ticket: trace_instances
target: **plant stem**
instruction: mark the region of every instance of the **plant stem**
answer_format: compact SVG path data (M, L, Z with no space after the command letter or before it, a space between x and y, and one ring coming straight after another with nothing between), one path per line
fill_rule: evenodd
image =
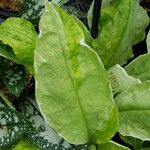
M99 23L101 11L102 0L96 0L94 1L93 14L92 25L91 34L93 38L96 38L98 34L98 28L100 21Z

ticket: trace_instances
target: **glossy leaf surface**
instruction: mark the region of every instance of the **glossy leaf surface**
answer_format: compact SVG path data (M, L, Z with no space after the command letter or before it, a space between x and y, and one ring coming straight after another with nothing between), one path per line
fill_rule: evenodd
M36 97L42 112L49 125L53 127L61 136L71 143L76 144L82 144L87 142L90 140L97 143L102 143L108 141L113 136L117 129L118 121L118 112L112 99L112 95L106 75L106 72L100 60L97 55L89 46L84 43L84 34L82 30L74 20L73 18L60 8L55 9L50 3L47 3L46 11L42 17L40 23L40 34L37 40L37 47L35 55L35 68L36 90Z

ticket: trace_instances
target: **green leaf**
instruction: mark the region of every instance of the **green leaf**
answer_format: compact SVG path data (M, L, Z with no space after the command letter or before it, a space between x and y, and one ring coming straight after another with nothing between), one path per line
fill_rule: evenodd
M42 16L45 10L45 0L24 0L24 3L22 7L22 10L20 11L18 16L28 20L34 24L35 25L37 25L41 16ZM63 5L65 3L69 1L70 0L52 0L52 1L52 3L59 5ZM50 1L51 1L51 0L48 0Z
M16 61L17 59L14 53L13 52L13 51L9 46L5 45L0 41L0 56L1 56L13 61Z
M35 54L35 68L36 90L36 97L39 104L40 108L48 123L52 127L63 137L69 142L75 144L82 144L87 142L90 140L97 143L102 143L108 141L113 136L117 129L118 121L118 112L114 104L110 87L106 76L106 72L100 60L97 55L84 41L84 34L82 30L74 20L73 18L60 8L56 10L49 2L46 6L46 11L42 17L40 23L40 34L37 40L37 48Z
M144 82L141 84L134 86L131 87L125 90L116 98L116 102L120 113L120 117L119 132L124 136L130 136L143 140L150 140L150 100L149 102L150 94L150 81L146 82Z
M133 85L135 85L140 83L142 82L138 79L132 77L128 75L124 69L119 65L116 65L112 67L108 70L107 75L108 73L108 77L110 81L112 89L114 94L118 94L122 92L123 90L128 88Z
M87 145L77 145L79 146L72 145L67 142L63 139L51 128L47 125L44 119L41 114L38 106L36 101L31 97L26 97L28 98L24 99L24 103L23 101L21 101L22 103L20 106L21 113L29 119L29 121L31 121L35 129L35 131L30 134L30 133L27 135L29 140L40 148L40 149L45 150L57 149L58 150L82 150L87 150Z
M51 0L51 3L58 5L62 5L70 1L71 0Z
M36 38L37 35L32 24L24 19L18 18L13 17L8 19L3 23L0 26L0 39L4 44L8 45L12 48L14 53L16 57L16 62L22 64L26 66L32 74L34 73L33 64L35 47L36 41L35 42ZM7 56L6 57L7 59Z
M23 3L22 9L19 14L19 17L21 17L30 21L34 24L36 25L38 23L39 19L44 12L44 7L45 3L44 0L24 0L24 5Z
M108 142L104 144L98 145L98 150L129 150L129 148L123 146L115 142L111 141L109 142Z
M34 145L28 141L22 141L18 143L18 144L14 146L13 145L11 150L41 150Z
M147 39L146 39L148 51L150 52L150 30L147 36Z
M142 81L150 80L150 53L140 56L129 64L129 66L128 64L125 68L128 74L133 76L134 77L138 78Z
M130 145L136 150L137 150L141 149L144 141L141 140L136 138L131 137L127 137L120 135L120 136L123 141L129 145Z
M25 117L24 117L19 113L14 110L10 109L9 107L5 106L2 98L0 98L0 147L9 145L10 144L11 144L17 140L22 138L27 132L31 132L32 130L31 123L28 121L27 121Z
M102 61L107 69L112 66L116 64L122 64L126 63L127 60L132 57L132 46L136 44L144 38L145 34L145 29L148 25L149 24L149 20L148 16L146 12L143 8L139 6L139 0L108 0L102 8L101 14L100 27L100 31L98 36L93 42L93 47L99 55L102 60Z
M7 69L6 68L2 68L4 69L2 74L2 78L5 85L8 90L17 97L19 97L20 94L25 87L26 83L25 79L26 75L26 73L24 67L19 65L14 64L10 66L12 67Z
M82 30L83 30L85 38L85 43L89 45L89 46L93 46L92 45L93 40L89 31L86 27L78 18L74 16L75 21L76 21Z

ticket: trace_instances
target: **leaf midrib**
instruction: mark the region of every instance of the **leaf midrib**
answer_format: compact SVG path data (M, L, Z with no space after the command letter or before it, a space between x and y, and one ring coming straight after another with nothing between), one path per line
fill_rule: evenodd
M58 36L60 43L61 48L64 60L68 74L71 81L72 86L74 90L77 100L78 103L82 114L83 115L83 119L84 119L87 132L89 133L87 124L88 124L83 110L81 106L82 106L80 102L79 97L76 91L76 89L74 85L73 80L70 73L68 65L66 59L64 51L61 40L61 36L59 35L62 33L59 33L59 30L57 22L56 17L55 18L53 14L52 17L53 17L55 22L56 28L58 35ZM54 9L54 11L58 16L61 21L61 17L59 15L53 7L52 5L53 10ZM67 40L65 39L66 40L66 44L67 44ZM64 30L64 34L65 36L65 32ZM62 20L61 22L63 23Z

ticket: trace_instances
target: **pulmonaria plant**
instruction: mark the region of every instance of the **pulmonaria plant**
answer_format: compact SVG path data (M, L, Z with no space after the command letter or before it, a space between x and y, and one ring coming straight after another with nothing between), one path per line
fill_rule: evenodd
M126 150L131 147L135 149L144 149L144 141L150 141L150 101L150 64L149 66L150 57L149 53L139 57L125 66L126 62L133 56L131 47L145 38L145 30L149 23L149 18L145 11L139 4L138 0L109 0L103 1L101 15L100 25L101 29L96 39L92 39L90 33L80 20L75 17L70 15L58 5L57 1L49 2L45 1L44 13L39 6L38 18L40 16L38 34L35 30L30 17L32 16L34 21L33 13L26 15L26 19L30 20L30 22L22 18L13 17L8 19L0 25L0 53L1 57L0 60L2 65L8 66L1 68L0 77L2 81L2 87L0 103L0 149L24 150L28 149L35 150L68 150L105 149ZM127 147L119 144L113 138L118 131L117 136L125 142ZM91 26L93 5L91 5L88 15L89 28ZM150 43L149 34L147 37L147 46L149 47ZM35 78L35 91L33 87ZM16 78L15 82L10 82ZM137 141L136 145L134 141Z

